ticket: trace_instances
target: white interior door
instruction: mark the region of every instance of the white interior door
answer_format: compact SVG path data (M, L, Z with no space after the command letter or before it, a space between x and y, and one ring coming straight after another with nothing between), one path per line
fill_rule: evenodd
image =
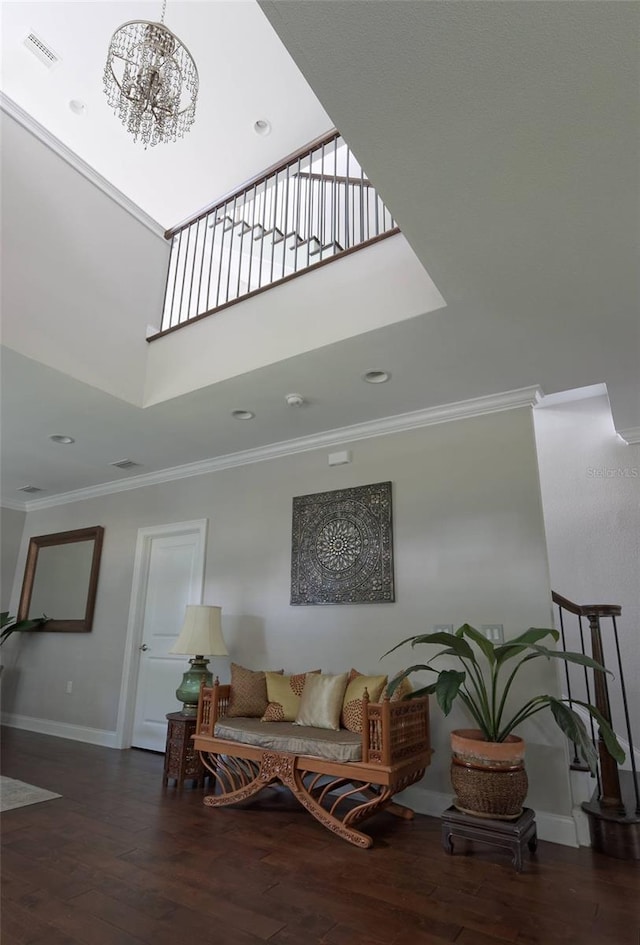
M136 569L139 587L133 591L137 602L135 620L137 632L132 635L139 654L132 739L133 747L164 751L166 739L166 714L182 709L174 693L188 664L189 657L168 654L180 631L187 603L201 603L204 574L206 523L200 522L142 530L139 537L140 567Z

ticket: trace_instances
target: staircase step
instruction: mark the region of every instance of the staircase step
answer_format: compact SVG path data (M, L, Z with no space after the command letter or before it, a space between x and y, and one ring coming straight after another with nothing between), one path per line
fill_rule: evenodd
M218 216L213 220L208 220L208 227L211 229L221 223L225 223L224 230L230 229L233 222L230 216Z
M273 244L281 242L285 237L283 232L277 227L272 228L268 230L263 230L262 226L259 225L255 228L263 231L256 236L254 236L254 241L264 238L274 233Z
M297 248L300 248L308 246L309 248L309 255L315 255L320 252L322 247L320 241L316 237L312 237L308 240L302 240Z

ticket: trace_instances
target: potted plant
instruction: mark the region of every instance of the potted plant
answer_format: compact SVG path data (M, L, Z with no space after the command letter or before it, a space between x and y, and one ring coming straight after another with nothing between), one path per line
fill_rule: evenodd
M27 619L19 621L8 612L0 612L0 646L3 645L12 634L17 631L40 629L48 622L49 618L44 615L42 617L34 619Z
M520 815L528 787L524 761L524 741L513 732L522 722L547 708L564 734L574 743L592 772L596 770L597 754L581 718L565 700L546 694L532 696L507 712L507 702L516 678L524 665L537 658L558 659L606 672L605 668L589 657L580 653L551 649L541 644L541 640L550 637L557 642L559 635L555 629L532 629L498 646L468 624L464 624L454 633L438 632L410 637L390 649L385 656L404 645L437 644L445 646L425 664L416 664L399 673L389 685L390 695L405 677L419 671L436 673L436 681L411 693L407 698L434 694L446 717L458 697L478 728L457 730L451 733L452 751L451 777L456 796L454 805L465 812L485 817L512 819ZM621 764L625 755L610 725L594 705L574 699L573 703L582 706L596 721L608 751ZM436 669L431 663L442 657L453 658L461 668Z

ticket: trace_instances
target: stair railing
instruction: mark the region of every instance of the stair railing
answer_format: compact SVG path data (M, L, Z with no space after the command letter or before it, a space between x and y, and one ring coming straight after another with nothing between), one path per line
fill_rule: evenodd
M165 234L171 245L161 331L147 340L158 337L301 274L399 232L395 222L340 134L336 130L304 147Z
M586 701L594 704L615 731L621 731L617 719L613 719L609 694L610 681L619 687L622 705L622 711L630 761L636 814L640 814L640 797L626 687L616 618L621 615L621 606L611 604L595 604L579 605L552 591L552 599L558 608L558 621L563 649L578 649L572 641L578 637L580 653L591 657L613 672L614 679L601 671L593 671L591 679L586 666L581 675L572 678L569 666L565 663L565 675L568 702L586 696ZM624 808L617 762L609 753L603 740L595 733L593 720L590 719L592 739L598 753L599 763L597 792L599 804L604 808ZM571 767L582 768L574 745L574 756ZM587 646L583 619L588 622L590 646ZM584 686L584 693L574 695L577 681ZM572 630L566 614L574 615L577 619ZM579 711L579 704L574 707Z

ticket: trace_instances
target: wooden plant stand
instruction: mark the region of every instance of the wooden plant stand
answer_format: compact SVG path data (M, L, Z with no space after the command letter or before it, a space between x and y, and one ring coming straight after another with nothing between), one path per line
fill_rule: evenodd
M508 849L512 854L512 862L518 872L522 872L523 864L522 855L526 845L532 855L537 849L537 834L535 822L535 811L526 807L517 820L494 820L466 814L451 806L442 815L442 844L447 854L454 854L453 842L455 838L476 841Z

